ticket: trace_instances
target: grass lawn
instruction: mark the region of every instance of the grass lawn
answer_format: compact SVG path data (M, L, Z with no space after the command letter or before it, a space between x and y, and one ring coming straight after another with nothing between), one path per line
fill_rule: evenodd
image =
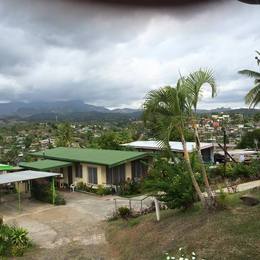
M260 253L260 206L249 207L242 204L239 197L249 191L237 194L229 195L227 199L228 208L224 210L220 210L213 213L206 213L197 205L192 209L185 212L174 210L169 210L161 212L161 220L158 224L155 219L155 213L132 219L128 221L120 220L109 222L107 228L106 233L107 239L110 245L118 254L120 259L134 259L166 259L165 252L174 255L180 247L184 248L190 252L194 251L201 258L207 259L228 260L239 259L243 260L250 259L254 260L259 259ZM260 199L260 189L251 192Z

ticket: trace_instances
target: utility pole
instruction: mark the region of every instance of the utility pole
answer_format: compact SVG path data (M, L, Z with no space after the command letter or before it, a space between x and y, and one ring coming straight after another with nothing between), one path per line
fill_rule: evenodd
M227 139L226 128L224 127L222 127L223 135L224 151L224 176L226 176L226 172L227 156Z

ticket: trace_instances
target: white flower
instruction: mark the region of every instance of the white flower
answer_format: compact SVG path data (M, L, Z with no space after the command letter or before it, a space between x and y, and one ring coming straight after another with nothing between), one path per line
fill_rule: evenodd
M191 254L195 256L196 255L195 252L191 252L193 253Z
M192 260L195 260L197 258L193 256L192 255Z
M166 259L169 260L172 258L169 256L168 255Z
M179 250L180 252L182 249L182 247L180 247Z
M175 260L175 257L171 257L172 260Z
M180 257L179 260L184 260L184 258L182 257Z

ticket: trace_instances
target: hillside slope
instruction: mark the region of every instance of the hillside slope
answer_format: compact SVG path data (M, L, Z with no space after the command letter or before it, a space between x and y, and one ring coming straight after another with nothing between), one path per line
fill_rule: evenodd
M250 207L242 205L237 194L230 197L228 201L229 205L229 209L220 211L210 214L203 214L200 209L183 212L170 210L162 212L162 219L158 224L155 220L155 215L151 214L135 219L133 219L128 222L120 220L114 222L110 222L107 229L107 238L110 244L116 252L120 255L120 259L126 259L130 260L139 259L166 259L166 252L174 256L180 247L185 248L191 252L195 252L202 259L218 260L259 259L260 253L260 206ZM259 189L255 194L260 197Z

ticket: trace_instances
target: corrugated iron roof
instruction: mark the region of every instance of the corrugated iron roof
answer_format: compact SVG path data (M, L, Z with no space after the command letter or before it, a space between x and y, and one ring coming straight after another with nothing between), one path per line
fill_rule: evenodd
M23 171L7 173L3 174L0 175L0 184L4 184L18 182L36 179L40 179L43 178L60 176L60 174L48 172L36 171L26 170L28 171Z

